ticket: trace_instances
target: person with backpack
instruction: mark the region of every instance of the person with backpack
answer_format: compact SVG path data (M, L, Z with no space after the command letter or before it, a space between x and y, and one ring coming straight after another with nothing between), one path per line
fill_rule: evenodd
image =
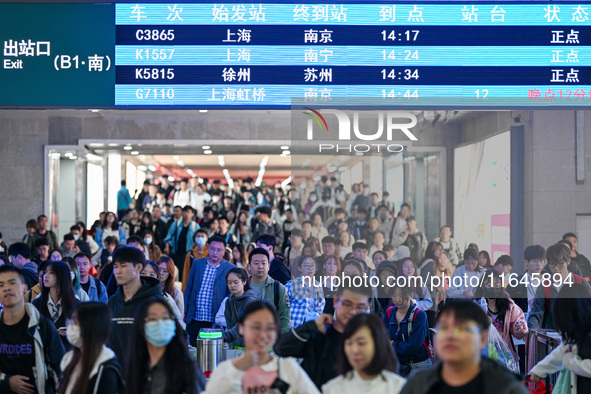
M571 251L568 246L561 244L556 244L549 247L546 252L546 258L552 275L550 278L542 276L541 282L536 291L536 295L527 322L528 328L545 328L554 329L553 324L551 311L555 302L557 294L567 281L573 283L581 284L589 290L591 290L591 286L581 277L575 274L569 273L568 267L571 261ZM561 279L556 282L555 279Z
M8 264L0 266L0 304L4 306L0 313L0 348L7 349L0 354L0 393L35 392L39 394L54 394L58 378L59 364L65 352L62 343L55 327L49 319L44 317L33 305L25 303L24 296L27 289L22 271L13 265Z
M68 340L72 346L72 350L65 354L61 362L61 369L63 374L59 394L99 394L103 393L124 394L125 390L122 375L121 367L114 352L106 346L107 341L111 332L111 315L109 307L105 303L91 302L78 304L73 310L68 320L66 333Z
M75 254L74 259L78 267L80 275L80 284L82 288L88 295L90 301L101 302L107 304L108 298L106 288L104 284L99 280L89 275L90 269L92 267L91 262L91 256L83 252Z
M281 323L281 332L284 333L290 330L290 305L289 300L285 286L278 281L274 280L269 274L270 265L268 249L257 247L250 252L248 265L251 276L251 287L258 299L265 300L274 305L278 312Z
M433 363L431 358L433 353L431 349L430 334L426 313L410 302L416 290L410 286L396 287L393 291L392 303L395 305L389 307L385 312L383 316L383 321L388 331L389 336L400 363L399 370L400 375L404 377L409 376L412 371L431 367Z

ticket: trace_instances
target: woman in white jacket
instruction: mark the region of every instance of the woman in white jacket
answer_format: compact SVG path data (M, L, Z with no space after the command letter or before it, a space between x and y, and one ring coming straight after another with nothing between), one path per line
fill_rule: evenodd
M219 364L212 374L205 390L205 394L239 394L247 392L266 392L276 388L280 393L290 394L304 393L319 394L318 389L294 358L284 358L280 359L268 353L279 337L281 328L280 321L274 306L265 301L254 301L247 305L239 320L239 333L243 336L245 344L245 352L241 357L225 361Z
M530 372L531 380L537 382L540 378L544 378L549 374L555 373L563 369L570 371L571 375L571 394L591 393L591 293L583 285L575 283L571 285L565 284L559 293L552 311L552 316L555 327L562 337L562 343L534 367Z

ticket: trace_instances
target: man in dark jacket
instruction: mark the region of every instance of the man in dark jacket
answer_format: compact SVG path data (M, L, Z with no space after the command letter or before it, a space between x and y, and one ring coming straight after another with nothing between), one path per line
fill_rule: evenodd
M284 285L291 279L291 276L289 270L285 264L283 259L274 256L274 250L276 246L277 238L270 234L261 234L256 240L256 247L264 249L269 253L269 271L268 273L270 277Z
M145 263L144 254L136 248L128 246L123 246L116 250L113 256L113 274L118 286L117 292L109 299L107 305L111 308L113 327L110 339L110 347L115 353L123 365L126 358L126 352L131 330L137 310L148 297L162 297L161 282L155 278L139 277Z
M8 249L8 255L13 265L22 270L22 273L24 277L24 282L27 286L29 290L38 283L37 264L31 261L30 260L30 250L27 244L22 242L18 242L10 245Z
M437 324L438 332L435 347L441 363L433 367L418 371L410 377L400 393L405 394L430 394L454 392L492 394L508 394L527 393L517 376L507 370L497 362L481 356L481 349L487 345L489 320L485 313L474 303L468 301L450 300L441 310L437 317Z
M370 307L371 289L363 287L355 287L341 286L337 291L334 302L335 316L324 313L315 320L304 324L283 334L281 340L275 345L274 350L279 357L294 357L303 359L301 366L320 390L324 383L338 375L337 364L339 342L345 326L356 313L369 313Z
M0 349L4 349L0 354L0 393L35 392L41 394L53 394L56 390L58 381L59 365L65 351L54 325L39 312L33 305L24 303L24 294L27 289L21 270L14 266L8 264L0 267L0 303L5 307L0 312Z
M272 212L270 207L259 207L258 210L259 211L258 222L255 227L253 233L253 239L258 239L261 235L266 234L272 235L276 238L275 247L275 252L281 252L281 246L283 243L283 230L281 226L273 220L271 220L271 216Z

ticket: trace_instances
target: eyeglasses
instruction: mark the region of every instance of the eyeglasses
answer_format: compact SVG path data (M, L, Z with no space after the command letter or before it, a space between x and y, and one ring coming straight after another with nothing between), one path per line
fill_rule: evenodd
M458 338L465 337L469 333L479 334L481 331L478 327L455 327L451 328L445 327L436 327L437 335L443 336L448 332L450 332L452 336Z
M350 302L346 301L341 301L341 306L348 310L354 308L357 313L365 313L369 311L369 306L362 304L360 304L356 305Z
M225 249L219 248L212 248L210 246L208 250L211 252L220 252L225 251Z

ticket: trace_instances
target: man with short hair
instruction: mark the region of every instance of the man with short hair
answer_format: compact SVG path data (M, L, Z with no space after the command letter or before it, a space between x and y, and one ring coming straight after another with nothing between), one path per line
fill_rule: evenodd
M277 241L276 237L270 234L261 234L256 240L256 244L257 248L261 248L267 251L269 259L270 259L269 274L273 279L278 281L282 284L285 285L291 278L290 272L285 265L283 259L279 258L275 258L274 253L276 246Z
M234 265L223 259L226 246L224 238L213 236L208 240L208 257L196 259L193 262L184 295L185 309L185 321L187 325L187 331L191 345L196 346L196 339L199 333L202 328L212 328L215 316L224 298L230 295L225 279L227 273Z
M192 267L193 261L201 258L208 257L208 234L206 230L201 227L195 234L194 241L194 245L190 252L187 253L185 257L184 266L182 277L182 287L181 289L184 293L186 286Z
M48 223L48 218L44 215L40 215L37 219L38 225L38 229L34 232L28 235L27 236L25 241L29 248L32 252L33 256L31 257L36 257L37 253L34 247L35 241L40 238L47 238L50 246L50 250L58 249L59 245L58 243L56 234L52 231L47 229Z
M272 278L269 274L269 259L271 258L268 252L268 248L257 247L250 252L248 265L251 275L251 286L257 298L265 300L274 305L278 313L281 324L281 331L284 333L288 331L290 327L290 306L288 297L284 285Z
M215 235L217 235L225 239L227 246L233 249L237 241L235 235L229 233L229 220L225 216L221 216L218 218L219 228Z
M47 238L40 238L35 241L35 248L37 252L37 256L34 260L34 261L38 266L40 262L45 261L50 259L50 255L49 242Z
M323 313L315 320L307 322L297 328L293 328L282 335L281 340L276 343L274 350L279 357L294 357L303 359L301 365L319 389L325 383L338 375L337 364L338 352L334 350L339 348L339 344L346 325L353 316L359 313L369 313L370 309L371 289L367 287L342 286L337 289L334 301L334 314Z
M431 368L420 370L408 378L406 385L401 389L401 394L476 393L485 393L510 394L527 393L518 377L507 370L497 362L481 355L481 351L488 344L488 331L490 323L489 319L479 306L472 302L454 300L450 300L443 307L437 316L437 327L438 333L434 343L436 352L441 362Z
M253 233L253 239L258 239L260 235L267 234L271 234L276 238L275 243L275 252L280 253L281 251L280 246L283 242L283 230L280 225L273 220L271 220L271 209L268 207L259 207L259 221Z
M179 206L184 207L189 206L194 208L198 207L195 199L194 192L191 191L188 186L188 178L183 178L180 182L180 189L175 191L173 197L173 206Z
M368 255L368 251L369 249L366 243L359 241L353 244L352 247L353 257L365 263L365 268L375 269L373 262Z
M73 257L78 267L80 274L80 284L87 294L90 300L91 301L107 303L108 299L106 288L102 282L88 274L92 266L91 261L91 256L83 252L79 252Z
M571 263L573 263L579 267L581 271L582 276L587 282L591 282L591 263L585 256L577 252L578 246L578 240L576 234L570 232L563 235L563 239L568 241L572 244L571 251Z
M503 275L505 283L505 288L509 284L510 280L510 275L514 265L513 259L507 255L501 255L497 260L494 265L493 269L501 275Z
M60 248L63 257L68 257L73 258L80 250L76 248L75 240L74 236L70 233L68 233L64 235L64 240Z
M167 221L167 233L172 225L177 221L181 220L182 219L182 215L183 207L179 206L174 206L172 211L172 215Z
M460 261L462 257L461 250L458 243L452 236L453 232L451 226L447 225L443 225L440 230L440 237L435 238L433 241L442 243L444 250L448 255L451 263L455 268Z
M542 281L537 290L527 322L528 328L543 328L554 329L551 312L553 308L555 300L560 290L567 282L582 284L591 292L591 287L587 281L575 274L569 272L568 267L571 262L571 251L568 246L559 243L549 247L546 252L546 256L550 272L552 275L550 281ZM559 278L559 281L554 280Z
M380 205L377 209L377 215L376 217L378 221L378 231L380 231L385 234L388 234L388 230L390 229L390 225L392 220L389 209L386 205Z
M0 304L4 306L0 311L0 393L28 393L55 394L59 380L60 363L65 351L56 329L49 319L45 318L32 304L25 303L24 297L27 287L21 270L14 266L9 264L0 266Z
M407 203L403 203L401 207L397 217L391 221L391 225L388 234L388 243L392 245L396 248L401 245L405 242L407 238L409 233L408 228L407 219L410 215L410 205Z
M145 265L145 254L132 246L122 246L115 251L113 258L113 274L118 287L116 293L108 300L107 304L110 308L112 313L113 329L110 338L110 347L114 352L123 365L126 359L127 347L130 341L130 336L136 312L149 297L162 297L161 285L159 279L148 277L141 277L141 272Z
M415 216L409 216L407 219L408 232L408 236L403 244L409 248L410 256L418 265L425 255L428 244L428 241L424 233L420 231L417 227L417 222Z
M201 227L193 220L194 214L194 210L191 206L187 205L182 210L182 219L175 222L170 226L167 237L163 241L165 245L164 252L168 254L172 257L176 267L179 271L179 277L182 278L184 261L187 252L191 250L193 246L194 238L196 232Z
M10 245L7 253L12 264L13 265L21 270L24 277L24 282L28 288L31 288L38 283L37 268L37 264L31 261L30 260L30 250L28 245L22 242L18 242Z

